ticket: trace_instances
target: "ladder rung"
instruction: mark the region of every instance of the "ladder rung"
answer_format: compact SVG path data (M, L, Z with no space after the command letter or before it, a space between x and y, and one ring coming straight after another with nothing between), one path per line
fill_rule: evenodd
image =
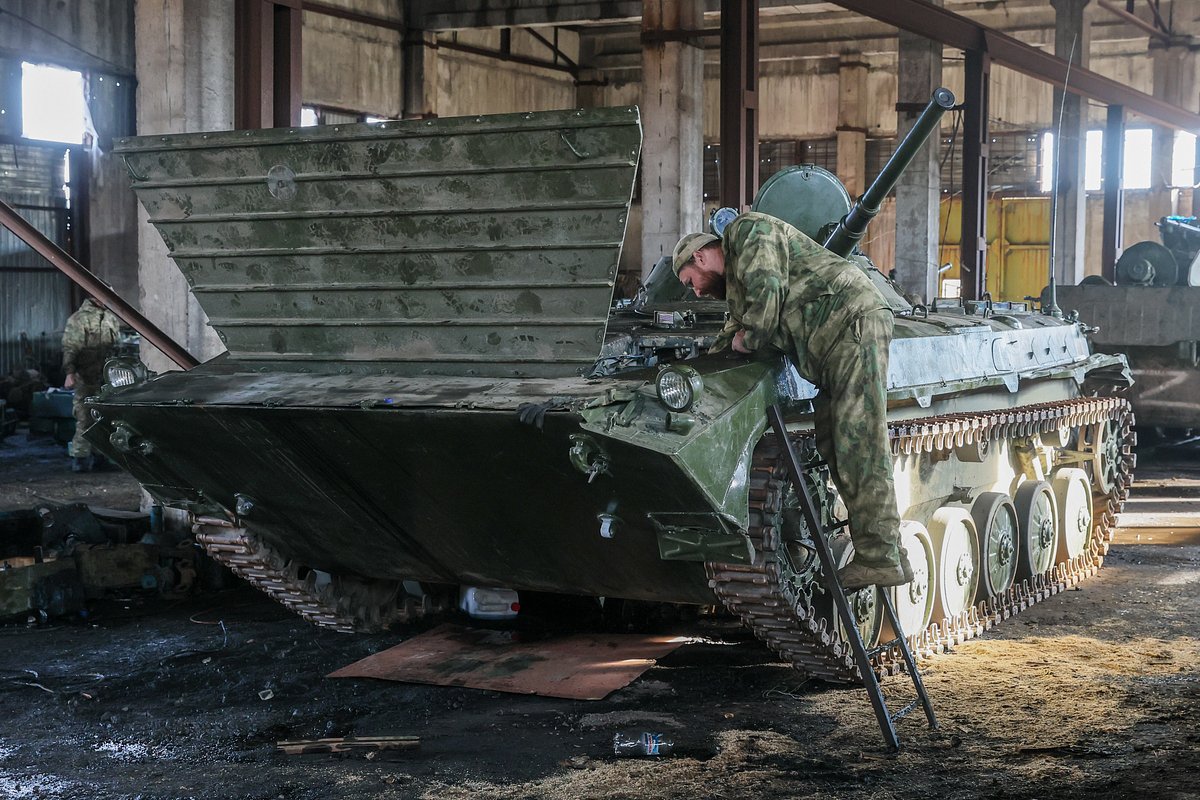
M869 658L887 651L892 648L901 644L901 638L897 638L886 642L882 643L867 651Z
M890 719L894 722L903 718L908 715L911 711L915 709L920 702L920 696L919 698L914 699L901 709L893 714L890 715Z

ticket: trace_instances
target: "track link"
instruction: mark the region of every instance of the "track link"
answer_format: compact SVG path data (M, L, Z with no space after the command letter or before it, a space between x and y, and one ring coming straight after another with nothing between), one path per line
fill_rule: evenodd
M316 573L292 561L286 560L252 533L225 520L211 517L200 517L192 524L195 537L210 556L258 589L314 625L343 633L359 633L383 630L394 624L411 622L441 609L428 593L419 598L408 594L399 583L362 583L334 577L329 583L317 584Z
M1076 399L979 414L952 414L896 423L888 427L894 456L947 451L976 442L1017 439L1114 420L1121 444L1113 489L1106 494L1094 493L1093 533L1088 551L1012 588L1004 594L973 606L954 618L935 621L926 629L907 635L912 652L926 659L978 635L1031 605L1068 588L1096 573L1115 533L1116 517L1128 496L1135 460L1132 410L1125 399L1104 397ZM767 435L755 451L750 478L750 538L757 554L753 565L707 562L708 582L727 609L802 674L841 684L861 681L849 645L813 601L812 589L797 586L787 553L783 551L781 531L788 477L778 445ZM899 673L904 666L897 647L874 656L872 665L879 676ZM792 435L797 444L808 447L813 434L805 432ZM814 470L807 477L816 485L824 479Z

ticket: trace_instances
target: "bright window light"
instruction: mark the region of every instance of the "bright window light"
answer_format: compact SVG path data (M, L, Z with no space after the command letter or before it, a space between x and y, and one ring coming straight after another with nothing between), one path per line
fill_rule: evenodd
M301 112L301 117L300 126L305 127L314 126L318 125L318 117L317 112L314 108L308 107L302 107Z
M1174 143L1172 162L1173 186L1180 187L1190 187L1195 184L1196 148L1196 135L1184 132L1177 132Z
M27 138L82 145L86 128L86 114L82 73L51 66L22 63L22 106L23 136Z
M1152 133L1151 129L1127 129L1125 134L1123 176L1122 180L1124 189L1148 189L1151 185L1151 165Z
M1125 133L1124 158L1122 184L1122 189L1149 189L1151 184L1151 153L1152 133L1150 129L1127 129ZM1103 131L1088 131L1085 152L1085 188L1095 192L1101 188L1101 170L1103 146ZM1050 193L1053 188L1055 145L1054 132L1045 132L1042 136L1041 155L1042 169L1040 177L1040 191ZM1178 155L1182 146L1177 137L1175 164L1181 163ZM1194 146L1191 156L1194 163ZM1189 178L1185 185L1192 185Z
M390 118L367 115L363 120L367 123L378 123L383 122L392 121Z
M1104 131L1100 130L1089 130L1086 135L1085 152L1085 191L1100 191L1102 182L1102 164Z
M1042 135L1041 158L1042 168L1040 178L1040 191L1048 193L1053 190L1054 166L1054 160L1055 150L1054 145L1055 137L1053 132L1046 132Z

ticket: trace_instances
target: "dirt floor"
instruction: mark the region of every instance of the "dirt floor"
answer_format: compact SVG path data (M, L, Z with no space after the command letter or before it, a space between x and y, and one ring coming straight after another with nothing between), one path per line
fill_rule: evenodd
M1194 798L1200 794L1200 541L1185 534L1200 530L1200 446L1194 444L1140 454L1145 501L1135 487L1133 514L1159 514L1112 551L1100 575L1015 617L983 637L927 663L926 683L943 726L930 732L916 714L899 724L905 751L887 758L864 692L804 684L733 624L708 620L685 631L694 639L605 701L566 701L482 691L322 677L330 671L412 636L418 629L354 638L315 630L244 587L168 600L152 596L115 597L91 606L86 620L0 627L0 798L548 798L803 797ZM0 510L28 507L46 498L136 507L137 484L117 473L68 478L66 458L53 448L0 445ZM376 756L282 756L273 752L276 740L352 735L419 735L420 749ZM610 753L615 730L660 731L677 742L677 755L657 760L617 760ZM886 686L904 696L904 679L892 678Z

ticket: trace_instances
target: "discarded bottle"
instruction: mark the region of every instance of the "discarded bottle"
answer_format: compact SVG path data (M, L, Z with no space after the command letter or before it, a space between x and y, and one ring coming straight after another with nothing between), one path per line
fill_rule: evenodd
M618 732L614 734L613 743L614 754L619 757L654 757L670 755L674 748L674 743L659 733L642 732L638 733L630 732Z

